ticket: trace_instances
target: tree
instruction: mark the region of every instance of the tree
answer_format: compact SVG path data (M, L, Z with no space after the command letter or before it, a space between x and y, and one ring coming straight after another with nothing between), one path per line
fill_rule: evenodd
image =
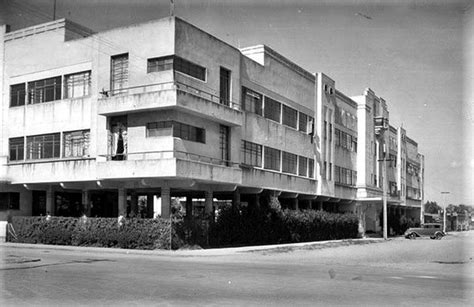
M424 204L425 212L426 213L428 213L437 214L439 210L443 210L442 209L435 201L428 201Z

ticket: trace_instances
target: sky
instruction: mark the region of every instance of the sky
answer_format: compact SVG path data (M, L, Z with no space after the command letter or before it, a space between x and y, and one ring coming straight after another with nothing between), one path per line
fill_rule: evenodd
M390 124L396 127L403 126L411 138L418 142L419 152L425 155L425 200L458 204L474 205L473 115L472 81L474 49L474 13L470 0L324 0L134 0L56 0L56 18L68 18L97 31L167 17L170 13L170 2L174 2L174 14L236 47L266 44L310 72L322 72L335 80L337 89L349 96L361 95L368 86L387 101L390 114ZM54 0L0 0L0 23L7 23L14 30L52 20ZM450 192L445 200L440 193Z

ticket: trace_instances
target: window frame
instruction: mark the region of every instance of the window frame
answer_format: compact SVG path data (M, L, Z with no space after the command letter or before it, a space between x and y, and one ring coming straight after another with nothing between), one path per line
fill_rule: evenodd
M91 95L91 70L83 71L64 75L64 99L87 97ZM82 95L76 96L74 93L76 88L82 88ZM69 94L70 89L72 89L72 95ZM70 79L72 81L69 83Z
M83 130L78 130L63 132L62 135L62 157L65 158L78 158L89 157L90 155L90 129L87 129ZM80 147L82 151L82 155L75 155L73 154L75 146L78 143L73 142L76 140L71 140L71 149L70 147L71 154L67 156L67 152L66 147L67 143L66 139L69 135L78 134L80 133L82 137L79 143L80 143L79 147Z
M27 92L26 83L24 82L22 83L14 84L10 85L10 107L15 107L24 106L26 103L27 95L28 97ZM16 97L16 104L12 103L14 97ZM22 87L22 89L14 89L17 87Z
M13 138L9 138L9 161L21 161L25 160L25 137L17 137ZM16 155L14 156L17 157L20 153L21 158L18 158L12 159L12 141L22 141L15 144L14 143ZM21 150L18 149L22 148L21 149Z
M241 150L242 158L241 156L242 162L243 164L255 167L257 167L261 168L262 166L262 157L263 147L262 145L251 142L242 139L241 144Z
M27 136L26 139L26 160L36 160L53 159L57 159L61 157L61 133L49 133L51 134L46 134ZM50 146L51 150L51 156L46 156L45 153ZM38 157L34 157L34 151L39 151ZM52 141L44 141L48 137L52 137ZM38 142L40 141L35 139L42 138L42 142ZM32 149L32 146L37 147ZM44 145L45 143L49 146Z
M280 123L281 123L282 107L282 103L279 102L267 96L265 96L264 105L264 117L275 122Z
M298 156L295 154L290 153L285 151L282 151L281 159L282 161L282 172L285 173L297 175L298 173Z
M37 104L55 101L62 99L62 92L63 88L62 81L62 76L56 76L48 78L30 81L27 84L27 89L28 95L27 100L27 104ZM52 93L52 97L48 97Z
M294 129L298 129L298 111L295 109L284 104L282 104L282 124Z
M280 172L281 170L281 150L265 146L264 149L264 169L276 171Z

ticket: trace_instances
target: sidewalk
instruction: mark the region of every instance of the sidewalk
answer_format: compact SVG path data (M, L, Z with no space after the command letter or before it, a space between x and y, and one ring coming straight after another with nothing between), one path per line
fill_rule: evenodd
M251 252L275 250L291 250L291 251L325 247L329 248L354 244L365 244L385 241L381 238L363 238L361 239L351 239L324 241L308 242L285 244L266 245L223 248L197 249L163 250L149 250L129 249L94 247L73 246L63 245L29 244L23 243L0 243L0 248L7 247L25 249L41 249L52 250L71 251L85 253L91 252L96 253L128 254L133 255L150 255L175 257L204 256L220 256Z

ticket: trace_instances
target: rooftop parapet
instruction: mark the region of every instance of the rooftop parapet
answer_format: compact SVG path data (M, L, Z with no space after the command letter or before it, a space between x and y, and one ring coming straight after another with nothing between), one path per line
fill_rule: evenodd
M76 23L69 20L63 18L63 19L56 20L49 22L25 28L10 32L4 35L5 42L23 38L26 37L52 31L58 31L64 29L65 41L70 40L87 37L95 33L95 32L88 28Z

